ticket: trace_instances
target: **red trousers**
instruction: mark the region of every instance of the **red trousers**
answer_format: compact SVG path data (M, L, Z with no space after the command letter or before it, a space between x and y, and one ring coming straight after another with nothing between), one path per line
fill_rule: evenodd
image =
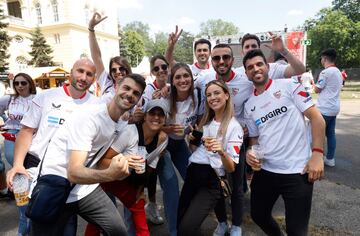
M132 214L132 218L135 228L136 236L150 236L148 226L146 220L145 209L144 211L145 200L141 199L137 201L137 197L139 188L130 184L125 180L120 181L115 181L106 183L102 183L101 186L105 192L109 192L118 198L122 202L125 207L129 209ZM85 236L100 236L100 231L96 226L92 224L88 224L85 231Z

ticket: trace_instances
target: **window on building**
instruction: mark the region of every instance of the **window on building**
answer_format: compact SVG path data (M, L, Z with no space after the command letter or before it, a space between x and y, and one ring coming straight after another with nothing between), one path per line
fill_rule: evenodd
M57 34L54 34L55 43L58 44L60 44L60 34L56 33Z
M14 1L10 2L7 2L8 13L11 17L12 16L19 18L22 18L21 8L20 3L19 1Z
M51 1L53 12L54 22L58 22L59 20L58 8L58 4L57 0L53 0Z
M37 17L37 22L39 25L42 24L42 18L41 11L41 7L40 3L36 3L35 5L35 9Z

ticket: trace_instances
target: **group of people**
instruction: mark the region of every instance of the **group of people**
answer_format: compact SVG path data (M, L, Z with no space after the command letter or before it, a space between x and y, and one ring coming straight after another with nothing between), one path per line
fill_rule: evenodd
M325 127L328 140L328 151L325 162L334 165L335 136L333 132L338 111L329 103L338 98L338 93L333 94L338 83L331 76L337 75L338 69L334 66L336 54L333 49L325 50L320 57L325 67L314 90L320 93L319 105L315 106L310 95L299 81L290 77L306 72L304 65L286 49L280 36L271 34L271 48L286 58L287 64L269 63L260 49L260 40L256 35L246 34L242 39L243 67L233 68L234 58L232 48L226 44L218 44L213 47L207 39L200 39L194 43L195 64L189 65L174 60L173 52L182 31L177 28L169 37L165 54L152 57L150 61L151 72L155 80L146 84L143 76L133 73L127 60L120 56L112 58L107 73L101 57L101 52L96 39L95 26L107 18L95 13L89 23L89 41L92 60L83 58L75 62L71 70L69 82L62 87L45 91L35 96L34 83L26 74L17 74L14 79L16 95L0 98L0 106L9 111L9 117L3 128L6 132L5 151L7 160L13 166L7 173L7 186L12 189L14 175L22 174L32 179L30 190L36 189L38 180L49 175L56 175L68 180L73 185L65 204L55 220L48 222L28 219L25 214L27 206L19 207L20 214L19 235L76 235L78 214L89 223L86 228L85 235L150 235L146 218L156 224L163 223L156 201L156 182L158 177L163 194L163 202L169 235L199 235L202 223L211 211L215 211L218 224L212 235L241 235L244 191L248 190L245 174L246 167L254 170L251 185L251 216L256 224L268 235L283 235L271 214L272 208L279 196L284 198L287 235L306 235L310 216L313 187L313 183L324 176L324 153ZM226 209L227 197L231 199L231 226L228 222ZM93 83L96 83L98 98L87 91ZM120 214L117 208L116 197L124 205L124 214ZM260 146L263 157L261 161L253 146ZM178 177L185 181L180 190ZM143 192L147 188L148 201ZM229 185L232 191L228 191L224 185ZM330 96L334 99L323 99ZM332 112L326 112L331 107Z

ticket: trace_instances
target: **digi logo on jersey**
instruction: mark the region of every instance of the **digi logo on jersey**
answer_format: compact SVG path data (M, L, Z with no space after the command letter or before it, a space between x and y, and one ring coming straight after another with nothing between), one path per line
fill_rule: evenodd
M278 108L270 112L264 116L260 118L255 121L256 125L258 126L277 116L287 112L288 108L285 106L280 107L282 108Z
M65 121L65 119L57 117L52 116L48 116L48 121L49 125L62 125Z

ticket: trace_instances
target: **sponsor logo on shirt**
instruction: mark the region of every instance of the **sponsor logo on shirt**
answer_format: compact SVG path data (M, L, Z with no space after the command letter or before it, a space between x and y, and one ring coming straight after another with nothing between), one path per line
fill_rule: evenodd
M240 153L240 147L238 146L233 146L234 149L237 155L238 154Z
M312 101L312 97L311 97L309 92L304 91L300 91L299 93L298 91L298 95L299 95L306 98L307 99L303 100L303 103L306 103L310 101L311 99Z
M275 117L287 112L288 108L285 106L280 107L282 108L278 108L270 112L264 116L260 118L255 121L256 125L259 126L261 124L263 124L268 121L274 118Z
M62 125L65 121L65 119L57 117L52 116L48 116L48 120L47 120L50 126L51 125Z
M252 112L255 111L256 107L255 106L251 109L250 109Z
M61 104L57 105L53 103L52 102L52 107L56 109L59 109L61 106Z

